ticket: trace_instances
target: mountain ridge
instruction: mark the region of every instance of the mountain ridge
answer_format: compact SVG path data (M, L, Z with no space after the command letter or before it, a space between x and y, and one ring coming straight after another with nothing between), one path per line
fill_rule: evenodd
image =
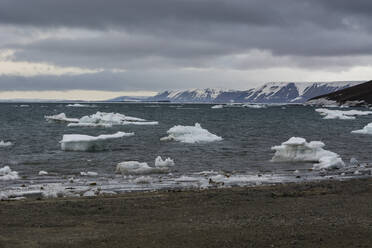
M335 81L333 82L270 82L258 87L246 90L229 90L209 88L203 89L175 90L168 90L161 92L154 96L146 99L146 101L160 101L201 103L226 103L230 102L245 103L245 102L252 103L304 103L311 98L333 92L363 83L365 81Z

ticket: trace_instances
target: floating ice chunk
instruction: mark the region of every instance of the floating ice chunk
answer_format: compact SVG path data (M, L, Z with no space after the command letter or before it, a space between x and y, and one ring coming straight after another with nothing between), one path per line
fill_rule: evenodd
M138 125L156 125L159 123L155 121L153 121L149 122L143 119L129 116L126 116L122 114L116 113L112 113L98 112L95 114L93 114L89 116L83 116L83 117L79 119L77 124L69 125L71 127L75 126L92 127L110 127L114 125L131 125L129 124Z
M8 147L13 145L12 142L4 142L2 139L0 142L0 148L3 147Z
M169 168L167 167L150 167L147 163L143 162L142 163L137 161L125 161L127 162L122 162L116 165L116 173L122 174L125 175L132 175L149 174L160 173L164 173L168 172Z
M49 172L45 171L41 170L43 171L39 171L38 175L42 175L40 176L44 175L48 175L48 173Z
M74 123L79 122L79 119L75 118L70 118L66 117L65 113L60 113L60 114L48 116L44 116L47 121L50 122L70 122Z
M174 160L170 158L169 157L164 160L160 157L162 156L158 156L155 160L155 167L170 167L175 165Z
M372 134L372 123L368 123L370 124L366 125L363 129L359 130L355 130L350 133L366 134Z
M71 127L112 127L112 124L104 123L70 123L66 126Z
M66 105L66 107L98 107L95 105L81 104L70 104Z
M22 104L24 105L19 105L19 107L25 108L26 107L30 107L30 105Z
M150 184L152 182L152 178L148 176L142 176L140 177L139 177L133 180L134 183L139 184Z
M83 176L98 176L98 173L97 172L93 172L90 171L86 172L80 172L80 175Z
M178 125L173 127L166 132L170 135L165 137L161 138L162 141L171 140L173 140L185 143L195 143L208 142L219 141L223 138L211 133L207 130L202 128L199 123L196 123L195 126L184 126Z
M5 181L19 179L18 172L14 171L11 170L9 166L4 166L6 167L0 168L0 181Z
M263 104L252 104L246 103L248 104L243 104L242 107L252 108L259 109L263 108L267 108L267 106Z
M324 116L323 119L341 119L346 120L355 119L355 116L369 115L372 114L372 111L365 111L353 110L345 111L337 110L333 110L322 108L321 108L314 110Z
M304 138L296 137L292 137L287 141L283 143L279 146L275 146L270 149L277 151L276 152L272 159L273 162L318 162L314 165L314 169L325 169L340 168L346 166L342 160L339 155L333 152L322 149L326 145L322 142L318 141L311 141L309 144Z
M223 105L215 105L210 108L214 109L222 109L223 107Z
M354 166L355 166L359 165L359 161L355 158L353 156L350 160L350 164Z
M125 137L132 136L135 134L133 133L117 132L117 133L110 135L100 135L96 137L87 135L73 134L71 134L63 135L63 139L60 141L61 145L61 149L65 151L95 151L104 149L106 141L108 140L120 138Z

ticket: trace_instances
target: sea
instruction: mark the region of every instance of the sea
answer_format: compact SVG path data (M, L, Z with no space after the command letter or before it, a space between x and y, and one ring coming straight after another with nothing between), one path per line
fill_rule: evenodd
M139 103L98 103L90 104L86 107L69 107L67 103L0 103L0 140L11 142L12 146L0 147L0 169L7 166L18 174L18 178L10 180L0 180L0 199L20 199L32 197L50 197L107 195L133 191L199 189L220 187L251 186L266 184L321 180L325 179L340 180L361 176L369 176L370 173L360 173L358 167L350 173L338 170L326 171L312 170L314 162L272 162L275 151L271 149L293 137L301 137L309 141L321 141L326 145L324 149L338 153L347 167L351 160L367 168L372 160L372 135L354 134L350 131L361 129L372 121L372 115L358 116L352 120L333 119L327 120L315 111L316 107L297 105L268 105L264 108L249 108L238 105L232 105L219 109L213 109L211 104ZM98 112L118 113L151 121L158 121L159 125L116 125L112 127L67 127L67 123L48 123L44 116L64 113L70 118L79 118L83 116L94 114ZM89 152L79 151L62 151L60 142L64 134L81 134L95 136L103 134L112 134L118 132L134 132L134 136L111 140L102 151ZM211 133L222 137L222 141L194 143L190 144L172 140L162 141L168 130L176 125L194 126L196 122ZM157 156L174 159L174 165L165 173L126 175L115 173L117 164L126 161L145 162L152 167ZM369 110L364 108L350 108L346 109L332 108L336 110ZM39 175L39 171L45 171L49 174ZM88 176L83 173L92 172Z

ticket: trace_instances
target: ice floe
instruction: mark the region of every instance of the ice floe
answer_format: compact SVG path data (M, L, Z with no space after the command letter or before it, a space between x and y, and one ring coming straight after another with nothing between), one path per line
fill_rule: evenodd
M200 124L196 122L195 126L186 126L178 125L173 127L167 131L168 135L168 136L161 138L162 141L173 140L178 141L184 143L199 143L208 142L221 141L222 139L223 138L211 133L207 130L202 128Z
M84 116L80 118L77 122L78 123L72 123L67 126L71 127L75 127L77 126L86 127L110 127L114 125L156 125L159 123L156 121L147 121L144 119L128 116L118 113L112 113L98 112L89 116Z
M319 113L323 116L324 116L323 119L341 119L346 120L355 119L355 116L359 116L368 115L372 114L372 111L366 111L352 110L344 111L338 110L334 110L323 108L319 108L315 110L315 111Z
M357 130L352 131L351 133L364 134L372 134L372 123L367 124L364 128L363 126L363 129Z
M77 134L69 134L63 135L63 137L61 141L60 140L61 148L62 150L67 151L96 151L104 149L107 140L115 139L125 137L132 136L135 134L133 133L117 132L117 133L109 135L105 135L93 136Z
M0 142L0 148L3 147L8 147L13 145L13 143L11 142L6 142L2 140Z
M67 107L98 107L95 105L81 104L76 104L78 103L74 104L69 104L65 106Z
M9 166L4 166L6 167L0 168L0 181L5 181L19 179L18 172L14 171L11 170Z
M222 109L223 107L223 105L215 105L210 108L214 109Z
M43 176L44 175L48 175L48 172L46 171L41 170L43 171L39 171L38 175Z
M155 167L170 167L175 165L174 160L170 158L169 157L164 160L163 160L161 156L158 156L155 160Z
M341 168L345 166L345 165L340 156L336 153L322 149L326 145L322 142L318 141L312 141L308 143L304 138L296 137L291 137L288 141L284 142L279 146L275 146L270 149L275 150L275 154L272 159L273 162L316 162L313 166L314 169L328 169Z
M70 122L75 123L79 122L79 119L75 118L68 118L65 113L61 113L56 115L44 116L44 118L49 122Z
M267 108L267 105L261 104L253 104L245 103L247 104L243 104L242 107L251 108L258 109Z

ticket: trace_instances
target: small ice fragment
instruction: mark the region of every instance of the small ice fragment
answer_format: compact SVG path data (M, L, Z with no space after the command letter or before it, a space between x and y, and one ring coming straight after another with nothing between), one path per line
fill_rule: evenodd
M48 172L46 171L40 170L42 171L39 171L38 175L42 175L40 176L44 175L48 175Z
M6 142L2 140L0 142L0 148L3 147L8 147L13 145L12 142Z
M18 172L14 171L11 170L9 166L4 166L6 167L0 168L0 181L6 181L19 179Z
M80 172L80 175L83 176L96 176L99 174L97 172L93 172L90 171L86 172Z
M135 182L137 184L150 184L152 180L152 178L148 176L143 176L139 177L133 180L133 182Z
M116 173L122 174L125 175L134 175L147 174L162 173L166 173L170 170L169 169L168 167L150 167L147 163L143 162L142 163L137 161L126 161L118 164L117 163L116 169Z
M372 123L370 123L366 125L363 129L359 130L355 130L350 133L366 134L372 134Z
M210 108L214 109L222 109L223 107L223 105L215 105Z
M158 156L155 160L155 167L170 167L175 165L174 160L170 158L169 157L164 160L160 157L162 156Z
M354 166L360 165L359 164L359 163L357 159L353 157L350 159L350 164Z
M372 111L368 111L350 110L348 111L334 110L323 108L319 108L315 110L315 111L319 113L323 116L324 116L323 119L339 119L348 120L355 119L355 116L369 115L372 114Z
M66 117L66 115L65 113L61 113L56 115L44 116L44 118L49 122L68 122L75 123L79 121L79 119L75 118L70 118Z
M81 104L75 103L77 104L69 104L65 106L67 107L98 107L95 105Z

